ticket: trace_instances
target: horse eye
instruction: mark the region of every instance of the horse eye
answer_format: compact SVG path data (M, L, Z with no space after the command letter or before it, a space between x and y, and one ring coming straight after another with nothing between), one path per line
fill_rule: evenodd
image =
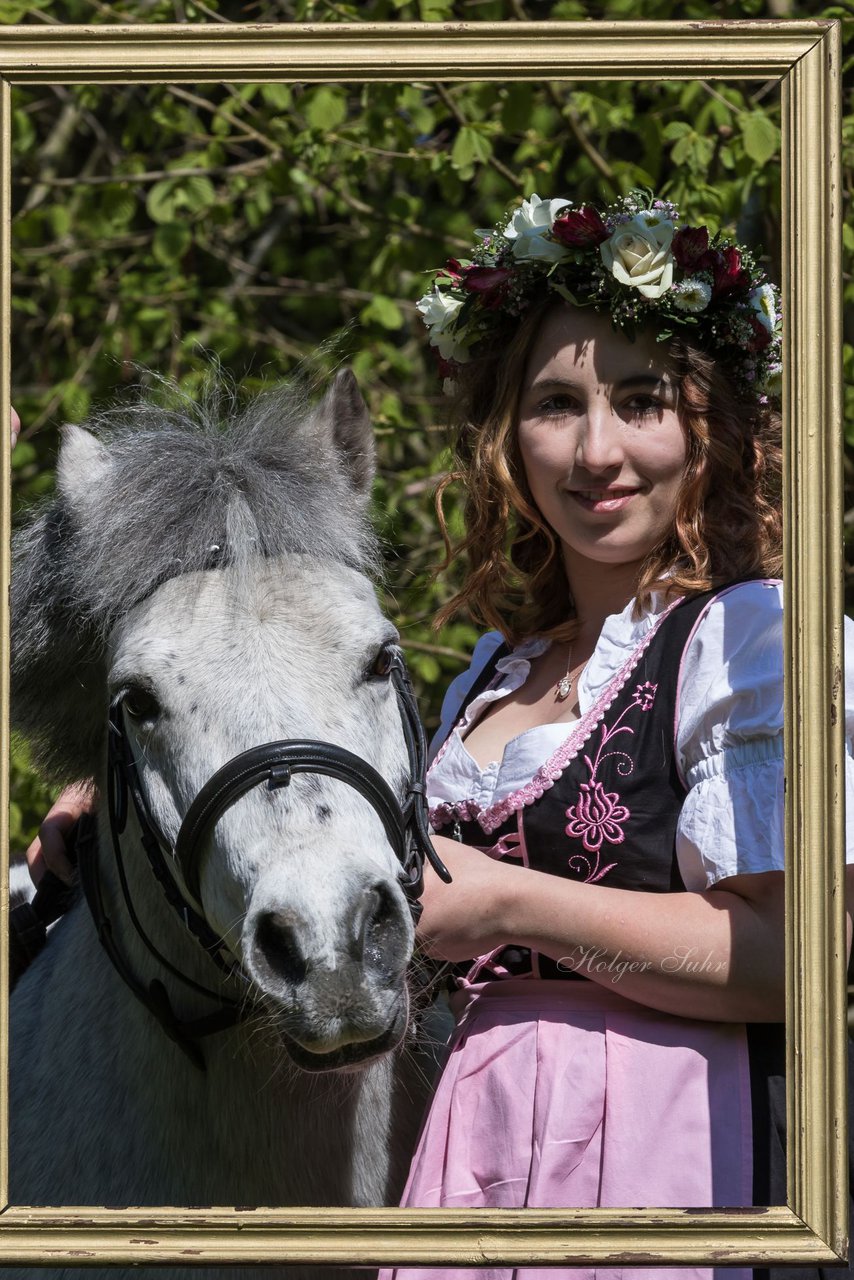
M148 690L140 686L130 688L125 694L122 700L122 706L132 720L153 720L160 714L160 707L155 696Z
M384 679L390 675L394 665L395 647L390 644L384 644L377 653L369 670L369 678L376 679Z

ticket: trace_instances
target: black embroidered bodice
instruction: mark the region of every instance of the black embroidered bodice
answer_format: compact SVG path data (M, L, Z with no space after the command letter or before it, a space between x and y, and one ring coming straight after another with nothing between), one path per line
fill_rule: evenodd
M570 727L568 737L522 790L483 811L467 799L452 805L442 804L430 813L434 829L495 856L565 878L652 893L685 891L675 852L676 825L686 792L677 767L674 729L680 663L684 648L703 609L716 593L704 593L671 606L638 646L592 708ZM510 946L458 971L471 981L531 974L544 978L583 978L583 964L563 963ZM505 646L495 652L467 695L463 709L494 679L496 662L508 651Z

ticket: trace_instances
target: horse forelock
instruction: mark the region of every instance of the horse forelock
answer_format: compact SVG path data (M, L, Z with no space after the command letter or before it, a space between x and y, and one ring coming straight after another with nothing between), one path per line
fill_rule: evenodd
M13 582L13 664L19 725L33 739L44 766L60 776L84 763L70 745L84 705L98 700L96 691L105 641L119 620L166 581L221 565L250 577L259 562L295 551L374 574L380 562L363 495L355 492L344 460L335 445L333 433L319 416L302 387L291 385L261 395L241 409L228 389L209 391L198 403L176 394L166 405L147 400L107 410L86 425L105 447L105 463L88 487L77 480L74 493L60 483L55 497L39 516L15 536ZM68 733L62 733L63 711L69 711ZM40 741L53 742L49 754L38 749Z
M319 429L305 395L296 387L260 395L241 413L225 393L166 409L142 402L129 412L116 410L95 421L95 430L108 446L110 465L93 502L86 502L85 513L75 513L81 555L74 577L82 609L99 627L110 629L117 617L168 579L218 565L241 565L295 551L343 562L360 569L374 568L375 542L362 504L356 500L329 434Z

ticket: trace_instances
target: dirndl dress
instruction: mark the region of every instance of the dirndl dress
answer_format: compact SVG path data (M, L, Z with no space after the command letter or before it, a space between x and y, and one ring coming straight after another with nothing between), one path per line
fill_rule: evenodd
M580 950L558 961L521 948L506 947L458 968L451 1004L457 1021L446 1065L424 1124L401 1204L410 1207L726 1207L786 1203L784 1027L712 1022L665 1015L621 996L620 971L632 958ZM684 892L687 888L676 852L676 833L688 789L675 745L685 653L712 608L724 608L724 591L660 606L636 626L622 659L575 724L547 728L564 736L526 784L492 803L447 791L460 780L452 758L461 752L467 707L491 692L500 697L505 647L496 647L465 695L461 716L430 770L433 827L483 851L552 874L646 892ZM675 1280L767 1280L772 1276L816 1277L825 1272L809 1269L599 1267L591 1268L405 1268L380 1273L381 1280L475 1280L635 1280L661 1273ZM714 963L702 955L674 957L674 965ZM763 584L749 583L727 590L755 593ZM825 1273L837 1278L854 1273L838 1267Z

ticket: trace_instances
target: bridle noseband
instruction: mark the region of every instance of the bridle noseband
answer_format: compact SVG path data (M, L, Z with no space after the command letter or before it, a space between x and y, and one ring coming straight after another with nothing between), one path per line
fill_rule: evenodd
M349 750L329 743L309 740L281 740L254 747L230 759L204 784L186 812L173 847L152 818L125 726L122 699L112 705L109 721L108 768L108 807L112 844L122 893L131 922L149 952L181 983L220 1003L221 1009L205 1017L189 1020L176 1017L164 985L157 979L147 986L134 975L127 960L117 947L105 907L96 854L83 849L80 859L81 882L103 946L123 980L197 1066L205 1067L197 1039L238 1023L244 1004L195 982L170 962L149 938L136 913L126 875L121 840L132 803L150 866L173 908L219 970L245 983L249 982L223 938L217 935L205 918L200 896L199 871L206 838L223 814L240 798L262 783L270 790L286 787L296 773L320 774L342 781L362 795L380 817L388 840L400 863L400 878L414 918L419 917L425 858L446 883L452 879L430 842L425 791L427 745L409 678L400 650L391 653L389 675L395 689L408 756L408 777L402 802L377 770ZM183 892L169 863L178 865L187 893Z

